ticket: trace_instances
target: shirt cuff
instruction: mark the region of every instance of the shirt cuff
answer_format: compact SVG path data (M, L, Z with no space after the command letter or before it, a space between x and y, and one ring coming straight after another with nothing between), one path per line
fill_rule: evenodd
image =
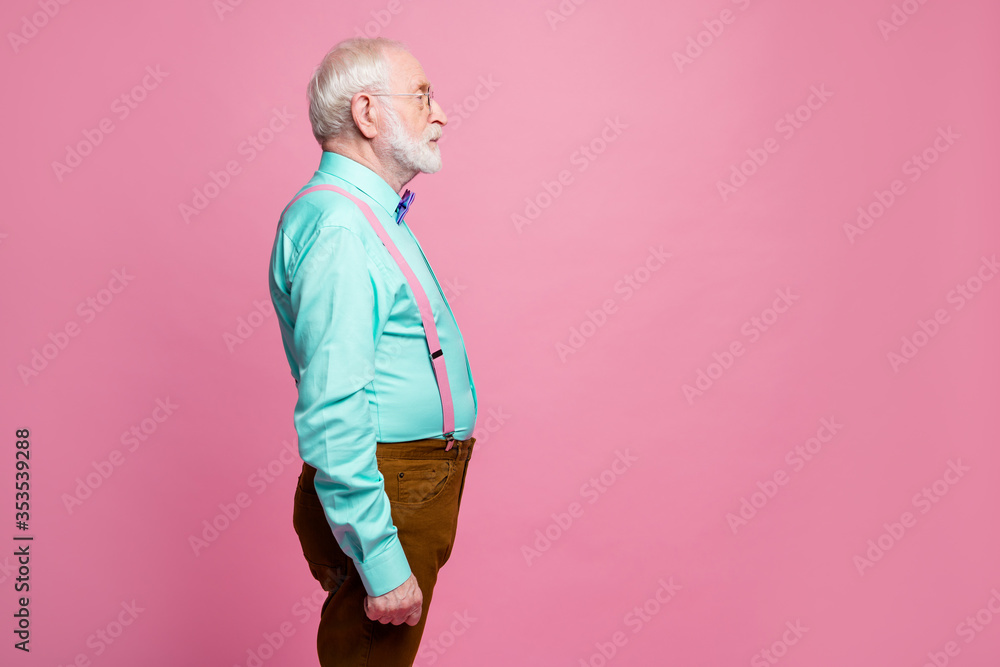
M388 547L378 554L361 563L355 561L355 565L368 594L373 597L383 595L393 590L407 581L410 576L411 572L405 553L398 538L394 536Z

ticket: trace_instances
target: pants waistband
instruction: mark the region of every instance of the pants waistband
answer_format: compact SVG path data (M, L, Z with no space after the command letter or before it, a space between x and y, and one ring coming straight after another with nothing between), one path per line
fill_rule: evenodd
M454 440L452 448L446 451L446 440L439 438L433 438L402 442L385 443L377 442L376 456L380 458L426 460L449 460L460 462L471 458L471 451L476 440L475 436L465 440ZM316 468L303 462L302 482L305 487L311 489L316 472Z
M439 459L460 461L468 458L476 440L475 436L464 440L453 440L451 449L446 449L448 441L442 438L433 438L391 443L378 442L376 452L377 456L389 458Z

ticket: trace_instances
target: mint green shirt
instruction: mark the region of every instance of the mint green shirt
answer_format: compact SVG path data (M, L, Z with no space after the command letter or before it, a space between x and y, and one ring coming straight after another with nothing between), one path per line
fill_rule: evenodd
M350 199L331 191L315 191L289 206L277 231L270 262L269 285L288 363L299 392L293 416L302 460L316 468L315 487L338 545L353 559L369 595L384 595L409 579L410 569L392 521L390 505L376 461L376 443L443 437L442 405L417 305L404 276L360 209ZM442 290L406 220L397 225L394 214L401 198L384 180L368 168L337 153L323 152L318 171L301 191L318 184L335 184L368 203L420 282L430 302L445 359L454 407L456 440L471 437L476 421L478 403L463 338ZM407 219L429 221L416 201Z

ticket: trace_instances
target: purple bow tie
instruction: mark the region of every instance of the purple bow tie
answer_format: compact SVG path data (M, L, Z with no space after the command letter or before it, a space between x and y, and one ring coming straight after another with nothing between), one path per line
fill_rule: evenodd
M415 194L408 189L404 193L401 200L396 209L396 220L397 224L402 223L404 217L412 204Z

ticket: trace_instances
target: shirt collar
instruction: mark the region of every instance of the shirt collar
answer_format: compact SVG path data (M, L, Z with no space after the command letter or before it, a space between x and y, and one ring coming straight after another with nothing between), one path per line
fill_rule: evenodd
M384 179L369 168L343 155L328 151L323 151L318 171L342 180L360 190L384 209L391 219L395 219L395 210L402 199Z

